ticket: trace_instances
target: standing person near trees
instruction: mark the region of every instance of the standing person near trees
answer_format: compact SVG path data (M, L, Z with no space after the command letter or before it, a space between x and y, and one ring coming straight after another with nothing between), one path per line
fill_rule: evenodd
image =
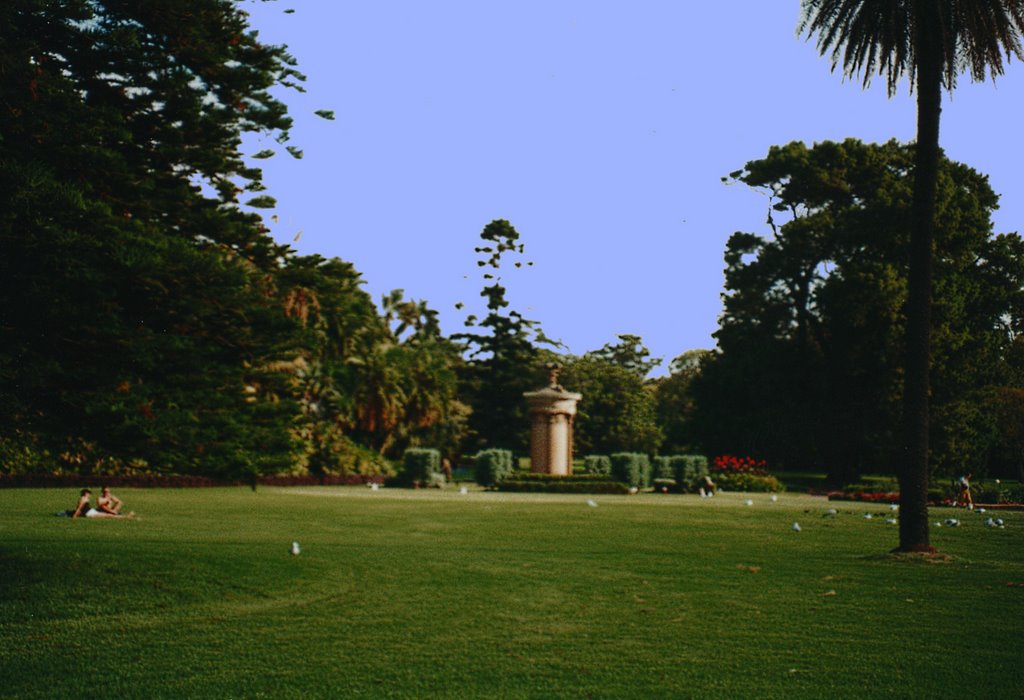
M971 491L970 479L974 476L970 472L961 476L957 482L957 488L958 492L957 499L958 504L965 505L968 509L973 510L974 506Z

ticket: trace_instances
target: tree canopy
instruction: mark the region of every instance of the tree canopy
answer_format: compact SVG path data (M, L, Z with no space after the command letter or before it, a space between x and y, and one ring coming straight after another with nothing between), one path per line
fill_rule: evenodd
M496 447L524 452L528 445L529 419L522 393L534 390L544 382L545 372L540 345L558 346L543 334L537 322L527 319L510 307L502 277L502 265L516 269L533 264L523 260L525 248L516 229L507 220L499 219L489 223L480 234L482 244L475 249L484 284L479 296L486 299L487 314L482 320L470 315L465 322L467 331L452 336L467 347L468 359L462 369L461 390L471 408L467 451Z
M286 139L290 123L284 105L270 95L269 88L303 80L284 48L262 45L234 3L211 0L151 3L13 0L0 7L0 89L5 103L0 115L0 238L4 252L0 266L0 395L5 435L46 443L45 448L69 461L91 458L144 463L172 470L235 473L279 467L289 462L293 439L274 415L288 404L246 401L245 387L284 380L269 368L282 349L275 337L288 320L278 313L274 287L265 276L284 252L266 234L259 217L240 208L242 195L261 191L260 170L247 166L239 146L242 133L256 131Z
M254 161L273 155L273 148L246 155L241 137L250 132L274 139L296 158L302 151L288 144L290 122L285 105L270 93L274 87L300 88L304 79L283 47L262 44L235 2L214 0L135 3L119 2L12 0L0 8L0 245L0 448L7 468L141 470L237 477L307 468L313 472L387 469L379 457L421 440L458 440L460 408L454 398L457 350L440 336L434 312L422 304L391 298L380 315L351 264L313 256L303 259L272 239L260 215L248 209L273 206Z
M899 462L900 395L904 378L901 364L908 263L905 250L910 224L913 148L893 142L874 146L851 139L841 143L826 142L810 147L798 142L770 149L766 158L748 163L734 178L767 194L771 213L768 235L736 232L726 248L726 288L717 352L707 360L695 380L697 433L709 451L737 450L792 467L827 469L835 481L850 481L862 470L893 471ZM987 391L1010 380L1009 352L1023 324L1024 242L1015 234L993 236L990 215L998 202L985 177L964 165L944 160L939 174L939 212L936 253L934 423L933 462L943 472L970 466L980 473L995 433L988 412L982 409Z
M907 247L909 255L903 366L903 451L900 474L901 496L900 549L904 551L930 551L927 500L929 465L933 248L937 224L939 167L942 157L939 144L942 87L952 90L960 73L967 69L976 81L1003 72L1003 58L1022 57L1021 35L1024 30L1024 1L1014 0L802 0L800 33L817 34L820 53L831 53L833 69L841 64L846 75L862 74L866 86L875 70L887 76L889 92L893 94L902 76L908 75L917 95L917 132L914 167L911 233Z

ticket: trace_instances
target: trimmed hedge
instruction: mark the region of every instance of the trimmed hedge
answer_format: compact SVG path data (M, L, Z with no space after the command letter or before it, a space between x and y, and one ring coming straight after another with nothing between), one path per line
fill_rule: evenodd
M682 455L677 458L679 467L676 473L676 479L688 489L692 489L709 474L709 467L707 458L701 455Z
M718 489L726 491L755 492L780 492L784 490L784 486L773 476L763 476L747 473L734 473L728 474L720 473L714 475L714 483Z
M0 475L0 488L80 488L84 485L104 485L114 488L192 488L203 487L252 486L252 480L223 480L200 476L176 475L107 475L19 474L15 475ZM256 479L257 485L274 486L355 485L384 482L384 476L334 475L325 474L316 476L306 475L279 475L261 476Z
M566 476L545 474L518 473L500 483L499 490L515 492L555 493L606 494L626 494L629 490L628 486L621 482L602 475L583 474Z
M971 484L972 500L976 503L993 504L1024 503L1024 484L999 484L988 482L979 484Z
M589 455L584 458L584 469L587 473L597 475L607 476L611 475L612 465L610 458L605 455Z
M664 493L675 492L679 490L677 482L673 479L669 478L653 478L652 485L655 493Z
M651 463L646 454L638 453L627 453L623 452L610 455L612 466L612 477L632 487L638 488L647 488L651 482Z
M485 487L497 487L514 473L514 463L513 454L510 450L496 449L483 450L477 454L474 461L475 467L475 478L477 483Z
M508 479L523 482L554 483L590 483L606 481L612 481L612 479L602 475L585 474L579 473L567 475L562 475L542 473L524 472L515 472Z
M678 489L684 492L693 491L703 477L708 475L708 461L706 457L699 455L674 455L670 456L659 456L654 458L653 476L655 480L672 480Z
M431 448L408 448L403 455L404 475L405 480L416 486L443 486L446 478L441 470L441 458L439 450Z
M671 480L675 483L675 469L673 463L674 457L668 456L656 456L653 458L652 471L652 478L654 482L665 481Z

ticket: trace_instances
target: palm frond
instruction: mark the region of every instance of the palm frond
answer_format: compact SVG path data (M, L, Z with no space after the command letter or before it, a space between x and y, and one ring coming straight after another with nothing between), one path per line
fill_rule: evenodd
M952 91L959 75L966 72L977 82L1003 74L1005 60L1024 57L1020 38L1024 30L1024 0L802 0L798 35L817 36L816 45L820 54L830 56L833 71L840 67L846 77L860 76L864 87L868 86L875 75L885 76L890 95L894 94L905 75L912 91L923 55L936 56L941 62L944 87Z

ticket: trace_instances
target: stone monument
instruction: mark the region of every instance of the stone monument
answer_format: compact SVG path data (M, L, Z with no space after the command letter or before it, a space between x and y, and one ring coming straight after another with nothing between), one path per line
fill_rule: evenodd
M558 475L568 475L572 473L573 437L573 420L576 413L576 404L582 398L581 394L566 391L558 382L559 365L549 364L549 385L537 391L525 392L524 396L528 402L531 421L530 450L531 472Z

